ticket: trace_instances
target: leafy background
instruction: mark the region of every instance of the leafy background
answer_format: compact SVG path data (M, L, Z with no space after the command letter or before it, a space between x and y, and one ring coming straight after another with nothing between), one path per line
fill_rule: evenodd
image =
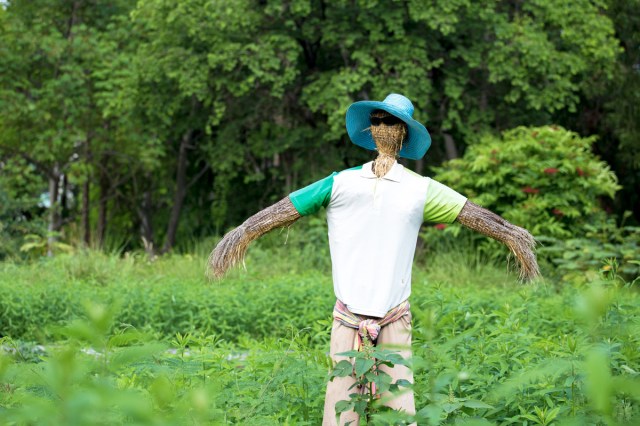
M99 248L143 249L158 254L187 249L196 242L241 223L247 216L303 186L331 173L366 162L373 155L350 144L344 128L344 114L352 101L383 98L391 92L403 93L415 103L415 117L426 125L435 141L425 160L404 162L420 174L433 175L442 162L477 153L476 145L489 146L504 133L509 143L522 136L520 149L533 140L513 128L557 125L574 133L566 147L557 136L550 154L565 155L572 148L583 154L571 164L581 168L600 161L616 174L620 187L591 181L599 204L619 223L627 210L638 223L638 153L639 35L638 1L455 1L233 0L229 2L145 0L137 1L9 0L0 5L0 233L2 258L29 256L15 249L38 235L47 253L59 250L55 242ZM559 175L518 174L518 186L534 188L570 172L565 166ZM579 209L564 205L564 222L578 218ZM559 168L538 151L536 167ZM535 217L540 227L554 227L554 217L543 224ZM498 196L485 187L481 199ZM598 155L598 160L583 156L587 151ZM511 177L505 166L500 176Z
M416 118L426 125L435 141L425 160L401 162L412 170L434 177L535 234L544 280L524 287L509 272L514 263L503 246L454 225L424 224L420 234L413 278L414 374L418 424L635 425L639 420L638 276L640 272L639 191L640 3L636 0L507 1L183 0L90 0L7 0L0 3L0 424L319 424L330 365L327 354L332 296L326 222L321 214L266 237L250 250L245 269L233 272L221 283L204 279L205 258L222 233L292 191L336 171L361 164L374 156L352 145L344 132L344 115L351 102L401 92L413 100ZM411 420L400 412L370 411L372 424L403 424Z

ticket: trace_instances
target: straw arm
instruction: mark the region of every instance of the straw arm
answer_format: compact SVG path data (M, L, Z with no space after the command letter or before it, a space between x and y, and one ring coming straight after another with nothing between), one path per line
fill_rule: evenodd
M466 227L490 237L501 242L507 246L518 261L519 267L519 276L521 280L528 281L540 276L540 273L534 250L536 242L534 238L527 230L514 225L510 223L498 215L471 202L467 201L456 220Z
M236 265L244 260L245 254L250 243L270 231L276 228L289 226L301 217L287 196L278 202L268 208L264 209L247 219L243 224L226 234L214 249L209 257L208 266L208 274L220 279L226 272L230 268Z

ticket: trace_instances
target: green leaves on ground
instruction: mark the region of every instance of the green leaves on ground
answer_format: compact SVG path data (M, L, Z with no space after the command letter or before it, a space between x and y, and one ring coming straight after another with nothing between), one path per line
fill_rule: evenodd
M327 354L333 297L329 277L314 271L286 275L287 266L257 250L248 258L249 272L234 273L226 282L206 285L201 274L205 259L188 256L168 256L151 262L145 257L110 257L94 252L58 257L29 265L0 265L0 329L7 333L0 344L0 404L3 417L16 422L62 422L70 416L78 421L150 424L164 421L180 425L186 417L205 423L274 424L320 424L329 363ZM487 282L461 281L450 273L449 264L436 258L428 271L414 269L412 304L414 390L420 423L445 424L521 424L525 422L631 423L639 418L638 372L640 368L637 291L613 274L603 273L604 278L575 286L565 281L524 288L488 263L474 268L458 257L465 251L457 250L457 270L461 276L483 277ZM403 391L408 383L395 383L366 369L372 362L363 360L357 364L365 379L385 389ZM370 419L372 424L392 424L410 419L406 415L377 407ZM400 363L398 356L373 348L379 363ZM355 365L345 360L340 375L351 375Z

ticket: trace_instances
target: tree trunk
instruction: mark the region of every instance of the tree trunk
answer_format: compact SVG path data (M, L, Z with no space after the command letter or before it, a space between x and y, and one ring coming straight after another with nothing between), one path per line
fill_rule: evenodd
M81 218L83 233L83 242L86 247L90 247L91 243L90 214L90 176L85 176L85 180L82 186L82 207ZM91 145L90 140L88 137L85 143L85 160L88 167L91 162Z
M186 179L186 173L188 161L188 151L192 136L192 131L188 129L185 133L180 143L176 176L176 187L174 195L173 204L167 230L165 241L162 249L162 253L166 253L170 251L174 245L184 199L186 195L187 184Z
M48 237L47 235L47 256L53 256L53 246L57 240L57 236L56 234L59 230L60 226L59 205L58 201L59 189L60 173L58 164L55 164L49 179L49 199L50 203L49 210Z
M59 190L61 202L60 207L60 217L61 223L68 215L68 201L67 197L68 185L68 177L66 173L62 175L62 186L61 190Z
M90 247L91 241L90 218L90 205L89 201L90 191L90 183L88 177L82 185L82 214L81 212L82 219L83 237L83 241L86 247Z
M97 247L102 248L104 243L104 239L106 234L107 222L107 216L109 192L110 187L107 175L107 163L105 158L99 172L99 193L98 216L96 235L96 241Z
M143 193L143 199L141 204L137 209L138 215L140 219L140 231L145 251L151 259L155 255L154 244L154 235L152 221L150 213L150 209L152 205L152 192L148 190Z
M293 168L294 160L293 156L288 153L284 153L281 157L282 161L281 162L285 176L285 184L284 193L287 194L291 193L293 190L293 172L292 174Z
M446 133L443 133L444 138L445 142L445 148L447 160L451 160L459 157L457 149L455 142L453 138L450 134Z

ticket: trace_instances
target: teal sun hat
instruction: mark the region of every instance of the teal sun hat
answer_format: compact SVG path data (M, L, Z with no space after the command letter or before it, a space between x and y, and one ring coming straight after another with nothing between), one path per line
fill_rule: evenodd
M406 122L408 129L408 134L399 153L400 157L417 160L422 158L431 145L431 138L425 126L413 119L414 106L410 100L401 94L390 94L382 102L376 101L361 101L353 103L346 112L346 126L348 134L352 142L357 145L369 150L377 150L370 129L370 114L375 110L383 110Z

